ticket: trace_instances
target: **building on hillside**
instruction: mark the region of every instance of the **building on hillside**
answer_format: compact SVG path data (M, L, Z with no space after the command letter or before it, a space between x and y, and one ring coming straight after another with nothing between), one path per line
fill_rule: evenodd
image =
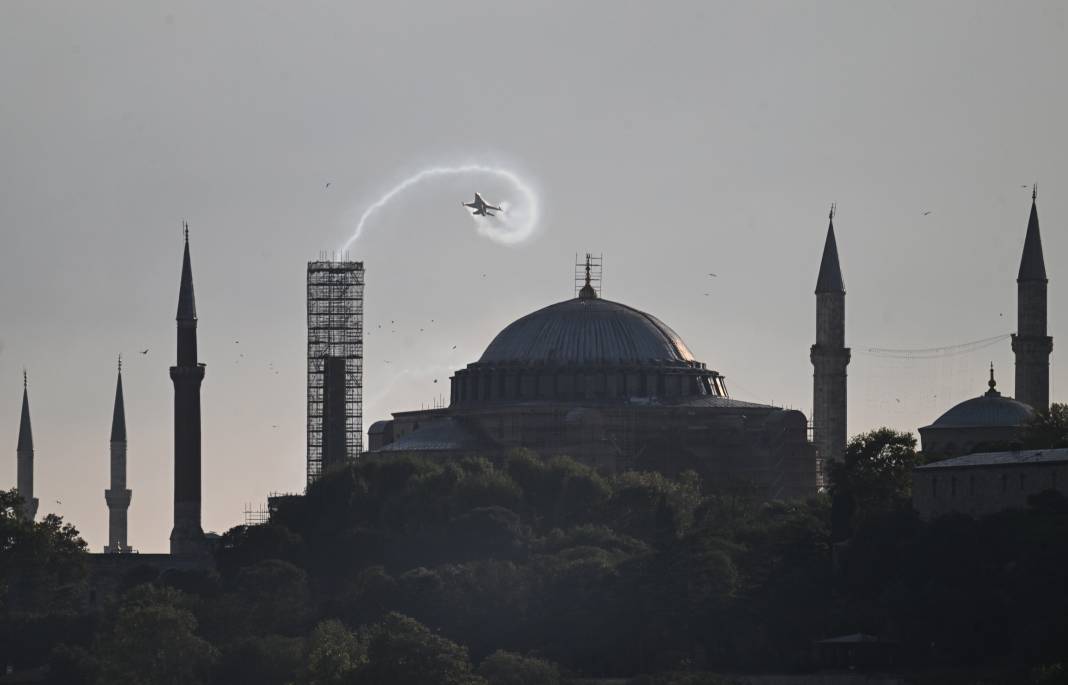
M712 483L755 485L774 498L812 495L817 489L816 453L807 438L807 421L802 412L730 398L724 376L697 360L677 333L653 315L600 297L587 263L586 280L577 297L545 307L508 325L494 338L480 358L452 375L449 408L394 413L392 421L376 422L370 432L371 455L383 456L406 454L441 456L499 453L510 447L529 447L544 456L567 455L607 473L636 469L676 473L692 468Z
M1068 484L1068 448L1039 450L1021 450L970 454L913 468L912 497L913 507L923 518L933 518L948 514L964 514L977 517L1009 509L1022 509L1027 507L1029 497L1051 489L1064 495Z

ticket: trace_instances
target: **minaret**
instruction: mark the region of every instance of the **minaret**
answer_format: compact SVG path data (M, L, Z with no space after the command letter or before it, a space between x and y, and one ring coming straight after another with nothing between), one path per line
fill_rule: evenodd
M109 511L109 528L108 543L104 548L104 553L125 553L130 551L127 535L128 523L127 513L132 497L132 491L126 488L126 469L127 443L122 380L122 365L120 356L118 362L118 373L110 441L110 488L104 492Z
M34 477L33 470L34 454L32 433L28 400L27 377L24 369L23 374L24 388L19 432L17 444L17 489L23 499L23 516L32 521L35 517L38 506L38 499L34 497Z
M200 386L205 374L205 365L197 362L197 322L188 237L188 226L184 225L185 243L177 315L177 362L169 369L174 388L174 525L170 537L171 555L198 556L206 553L201 522L201 449Z
M1017 281L1018 287L1018 331L1012 337L1012 349L1015 354L1015 399L1030 404L1036 411L1047 411L1049 406L1049 356L1052 350L1052 337L1047 335L1047 278L1045 269L1037 211L1037 185L1032 192L1032 204Z
M816 297L816 344L810 348L810 357L814 369L813 438L818 457L826 461L839 460L843 458L847 437L847 382L846 368L850 360L850 350L844 346L845 312L845 292L839 262L833 225L835 208L833 204L829 214L829 224L815 291Z

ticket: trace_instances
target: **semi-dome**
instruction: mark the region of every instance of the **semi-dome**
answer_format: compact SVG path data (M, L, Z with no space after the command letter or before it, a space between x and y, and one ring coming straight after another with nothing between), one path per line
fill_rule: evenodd
M695 358L677 333L654 316L620 303L588 296L557 303L520 318L505 328L493 339L479 360L480 364L596 364L693 363Z

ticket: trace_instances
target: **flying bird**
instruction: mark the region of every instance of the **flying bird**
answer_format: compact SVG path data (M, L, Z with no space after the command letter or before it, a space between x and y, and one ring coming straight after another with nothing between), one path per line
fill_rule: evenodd
M713 277L717 277L717 274L715 273L709 273L708 276Z
M328 189L331 185L331 182L327 182L324 187L324 189Z
M145 349L140 352L143 355L147 355L149 351L149 349Z
M929 210L925 211L921 214L924 216L930 215L933 212Z

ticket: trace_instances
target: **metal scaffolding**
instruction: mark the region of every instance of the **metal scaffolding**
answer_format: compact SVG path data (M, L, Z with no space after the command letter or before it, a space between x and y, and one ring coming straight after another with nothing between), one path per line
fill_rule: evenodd
M307 263L307 483L313 483L325 469L335 464L357 459L362 450L363 304L364 271L362 262L321 260ZM342 393L343 401L335 395L328 404L323 402L326 368L337 369L342 363L344 368L344 383L330 383ZM330 432L335 435L339 421L344 431L343 454L331 453L331 445L339 444L324 433ZM336 417L336 411L343 406L344 417ZM324 418L324 412L332 414Z

